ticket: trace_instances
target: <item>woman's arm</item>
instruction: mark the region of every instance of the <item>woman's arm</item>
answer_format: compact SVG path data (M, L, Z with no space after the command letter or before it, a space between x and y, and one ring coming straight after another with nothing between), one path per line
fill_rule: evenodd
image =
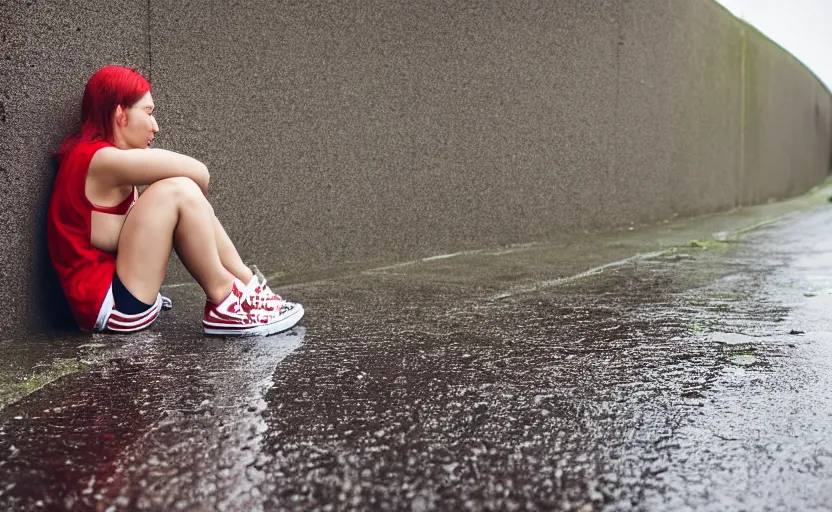
M131 149L123 150L112 147L106 147L96 151L91 161L88 176L101 185L115 187L127 185L148 185L160 180L173 177L186 177L192 179L206 194L210 178L207 166L195 159L185 155L166 150L153 148Z

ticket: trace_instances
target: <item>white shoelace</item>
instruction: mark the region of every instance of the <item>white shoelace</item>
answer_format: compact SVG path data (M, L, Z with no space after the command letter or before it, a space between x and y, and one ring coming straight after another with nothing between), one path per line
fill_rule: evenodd
M274 299L279 302L283 301L283 299L272 291L267 285L267 281L265 278L260 286L262 291L267 299Z
M265 314L271 311L265 307L272 297L276 300L274 310L279 312L281 302L285 302L280 297L273 293L270 289L266 287L265 282L261 285L257 279L253 278L244 289L239 300L240 304L246 303L250 305L254 311ZM260 293L257 293L258 286L260 289Z
M257 295L255 292L258 285L257 281L253 279L244 289L240 298L240 303L247 303L258 309L259 305L251 301L252 296L257 297Z

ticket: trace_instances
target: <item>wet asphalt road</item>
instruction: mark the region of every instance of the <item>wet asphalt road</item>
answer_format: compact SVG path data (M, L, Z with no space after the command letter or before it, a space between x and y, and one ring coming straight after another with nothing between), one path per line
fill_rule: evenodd
M66 341L89 369L65 377L0 410L0 509L191 510L373 509L406 510L828 510L832 505L832 258L832 206L804 212L743 235L630 259L579 279L507 269L505 262L545 260L548 249L525 247L492 253L493 265L463 256L419 264L397 266L287 287L280 291L303 302L309 312L301 327L285 335L247 341L202 338L198 321L202 298L193 287L170 288L176 307L148 332L126 337L98 335Z

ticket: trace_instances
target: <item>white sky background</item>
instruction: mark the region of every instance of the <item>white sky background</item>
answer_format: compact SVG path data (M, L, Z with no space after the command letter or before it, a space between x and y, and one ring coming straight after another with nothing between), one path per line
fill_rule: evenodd
M832 90L832 0L716 0L737 16L754 26L772 40L776 42L809 67L828 86Z

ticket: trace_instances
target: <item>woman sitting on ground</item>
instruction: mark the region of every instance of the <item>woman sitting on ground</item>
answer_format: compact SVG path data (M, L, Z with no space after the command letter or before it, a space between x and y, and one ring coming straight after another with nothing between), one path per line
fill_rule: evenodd
M77 322L83 330L127 332L146 328L156 319L166 300L159 294L172 248L207 295L203 321L204 333L220 335L265 335L289 329L304 316L301 305L282 300L254 275L240 257L205 196L210 178L205 165L189 156L149 147L159 128L153 116L154 105L149 82L133 69L106 65L89 79L83 95L80 129L66 138L56 156L60 164L48 212L48 240L51 259ZM148 185L140 196L136 186Z

